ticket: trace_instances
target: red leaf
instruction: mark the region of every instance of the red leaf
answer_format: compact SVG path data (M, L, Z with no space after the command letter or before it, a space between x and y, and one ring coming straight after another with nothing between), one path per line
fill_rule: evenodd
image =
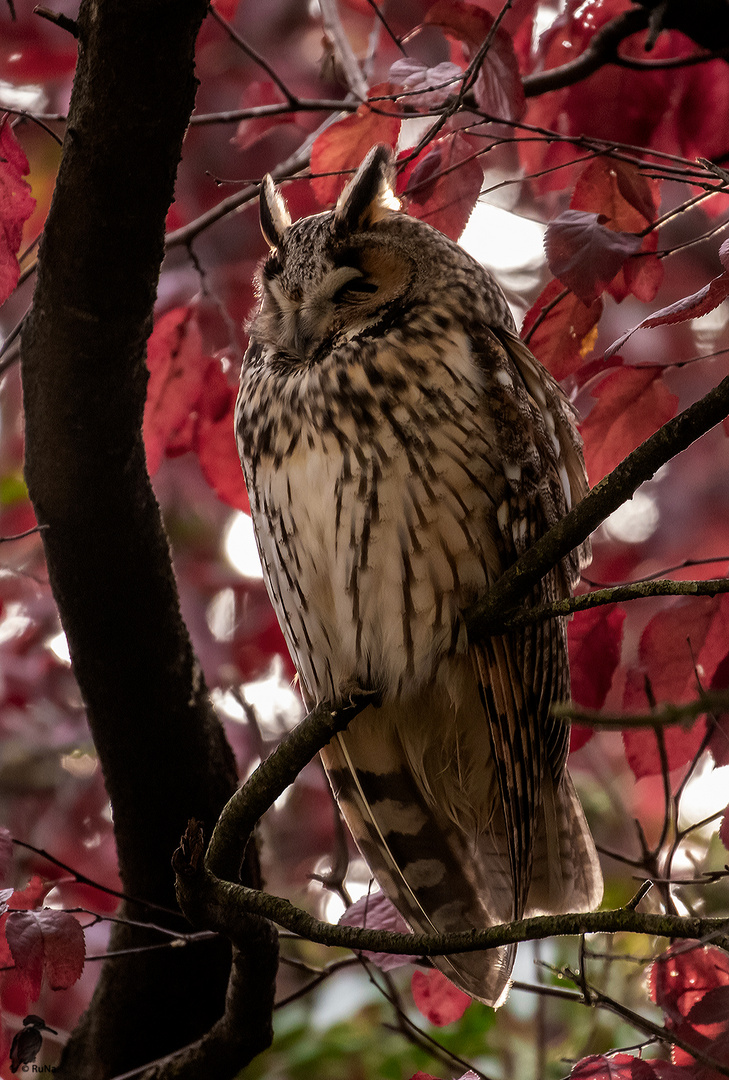
M695 1026L707 1026L719 1023L725 1024L729 1019L729 984L714 987L706 992L702 997L691 1006L686 1018Z
M0 883L6 879L9 870L12 863L13 851L13 847L12 838L9 830L4 826L0 826Z
M721 950L712 946L704 946L698 941L687 940L672 945L652 963L649 973L649 991L651 999L663 1010L668 1028L690 1033L690 1041L695 1043L697 1035L705 1034L696 1031L695 1026L684 1023L696 1005L712 990L729 987L729 956Z
M680 322L700 317L715 309L729 294L729 241L725 241L720 248L719 254L725 271L700 290L666 307L659 310L636 325L611 344L605 352L605 359L609 359L638 329Z
M522 335L532 352L559 382L579 369L587 354L592 350L597 334L597 323L602 312L602 302L599 298L588 307L572 292L564 290L561 282L555 279L549 282L525 317L522 329ZM546 313L533 332L529 333L545 310ZM565 297L558 299L564 291Z
M295 115L290 111L241 120L231 141L240 151L248 149L275 127L295 122ZM284 103L282 94L271 80L249 83L244 90L238 107L244 110L270 105L280 105Z
M36 200L32 197L30 185L22 178L29 173L29 164L26 156L16 139L7 115L0 120L0 305L6 300L17 284L20 272L17 256L21 245L24 222L32 215Z
M211 0L211 6L224 18L229 21L234 18L240 0Z
M586 306L592 303L613 279L628 258L641 248L642 238L630 233L613 231L605 226L606 215L569 209L548 224L545 236L545 248L550 271L578 296Z
M633 234L640 233L655 220L660 200L660 186L658 181L649 179L631 163L599 157L589 162L580 172L570 203L570 209L594 212L606 216L608 228L618 232ZM654 230L643 237L640 245L641 257L628 259L609 287L610 294L619 302L630 292L644 302L651 302L663 278L663 263L650 253L656 250L659 231Z
M584 443L585 460L590 484L594 485L616 466L627 455L675 415L679 399L668 390L658 369L642 369L621 367L608 374L591 393L598 400L581 426Z
M648 704L645 689L645 677L649 677L652 694L657 702L667 701L679 703L691 700L696 696L695 663L703 679L710 681L724 649L729 630L729 599L724 595L713 598L696 597L677 602L651 619L642 634L639 649L639 664L627 672L623 706L628 711L646 711ZM645 729L624 731L623 738L629 763L637 777L660 774L661 764L654 732ZM695 722L689 730L676 726L663 728L669 769L673 769L691 760L701 743L705 729L705 722Z
M324 207L335 203L349 179L371 147L380 142L395 148L399 134L401 122L399 118L389 115L396 107L393 102L377 101L371 105L363 103L354 114L333 124L318 136L312 147L311 158L311 172L329 175L314 176L311 183L315 196ZM372 88L369 96L378 97L392 93L392 88L388 82Z
M429 145L428 149L405 168L398 178L398 194L403 194L407 202L407 210L413 216L433 226L455 241L459 238L472 213L483 182L483 172L475 153L474 145L467 137L457 132L449 136L437 139Z
M53 882L44 880L39 875L33 875L24 890L15 890L8 906L11 910L27 910L34 909L40 906L48 893L53 887Z
M729 764L729 712L710 717L711 733L708 748L712 755L717 766ZM729 688L729 653L718 664L709 685L712 690Z
M620 658L625 610L618 606L592 608L576 614L568 626L568 638L573 700L584 707L599 709L604 703Z
M236 391L229 384L217 360L211 360L208 366L198 404L198 416L191 445L198 456L203 474L220 499L229 505L249 513L250 509L235 441L234 418Z
M42 979L44 974L53 990L69 988L80 976L84 967L85 945L83 930L77 920L66 912L44 909L40 911L23 911L11 912L7 919L6 935L17 973L24 982L32 1000L36 1000L40 993Z
M526 102L518 64L511 37L500 25L496 31L473 87L474 95L480 109L491 116L512 121L521 119L524 113ZM439 26L445 33L463 43L469 61L474 57L488 36L494 24L494 17L480 6L460 0L438 0L429 9L424 20L426 24Z
M411 932L405 921L391 902L382 891L377 890L362 897L348 908L339 920L339 924L407 933ZM413 963L414 958L409 955L366 951L362 953L381 969L385 971Z
M570 1080L655 1080L655 1075L650 1063L641 1059L621 1052L610 1056L600 1055L591 1056L583 1059L576 1064L570 1074Z
M411 988L414 1002L422 1014L435 1026L445 1026L461 1018L473 999L455 986L437 968L426 971L418 969L412 975Z
M148 342L147 353L147 364L150 374L147 391L143 428L149 475L156 473L169 441L187 424L201 394L208 361L202 354L202 339L194 310L190 305L171 310L157 320Z
M696 1080L696 1076L693 1071L676 1065L671 1062L659 1060L651 1060L651 1064L656 1080Z

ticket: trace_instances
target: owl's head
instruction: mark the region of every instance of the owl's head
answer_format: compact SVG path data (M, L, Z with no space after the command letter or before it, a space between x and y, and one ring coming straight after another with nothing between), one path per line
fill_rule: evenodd
M391 149L378 145L370 151L340 197L334 210L292 222L285 201L269 175L263 181L260 200L261 227L271 252L260 273L261 308L251 327L252 337L298 359L311 362L340 343L381 324L412 293L423 252L418 240L418 228L434 231L398 212L398 203L393 194L394 164Z

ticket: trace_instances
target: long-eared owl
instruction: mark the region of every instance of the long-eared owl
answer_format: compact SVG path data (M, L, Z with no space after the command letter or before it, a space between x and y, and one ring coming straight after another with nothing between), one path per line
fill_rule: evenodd
M470 640L460 614L585 493L586 477L573 412L558 386L518 337L503 294L491 276L456 244L431 227L399 211L391 189L395 165L387 147L372 149L332 210L291 223L284 200L268 176L261 187L261 224L271 251L260 272L261 307L253 320L237 406L237 437L267 587L297 669L305 703L340 706L362 691L378 696L321 754L347 825L378 882L414 931L428 933L483 928L533 914L590 910L601 902L602 880L595 847L566 766L570 726L551 715L551 705L570 693L564 620L549 620L484 640ZM435 958L434 963L464 991L492 1005L506 996L516 946ZM532 605L568 595L590 552L583 546L549 573L526 601Z

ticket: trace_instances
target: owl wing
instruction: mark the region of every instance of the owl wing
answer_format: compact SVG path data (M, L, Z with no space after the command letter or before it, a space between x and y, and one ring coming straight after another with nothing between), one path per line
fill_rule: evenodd
M323 758L348 826L381 886L414 930L426 933L484 928L529 914L591 909L601 901L602 881L593 841L566 767L570 725L551 716L551 704L568 695L568 667L564 620L542 622L521 631L470 644L465 668L460 658L447 658L461 691L456 702L432 687L421 701L395 703L363 714L324 751ZM583 495L586 483L573 415L560 390L513 333L486 331L481 345L488 363L508 371L521 429L526 424L524 443L530 450L507 489L497 517L501 532L500 562L508 566ZM514 945L493 950L435 958L436 965L466 992L493 1006L504 999L516 950ZM568 594L578 571L590 554L586 545L569 556L536 587L527 603L543 602Z

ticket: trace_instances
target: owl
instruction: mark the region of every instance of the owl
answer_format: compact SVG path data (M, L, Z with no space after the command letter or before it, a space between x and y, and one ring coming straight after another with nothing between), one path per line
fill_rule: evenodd
M393 194L394 162L388 147L372 148L333 209L292 223L285 202L269 176L261 185L261 228L271 250L259 273L260 308L252 321L236 410L237 438L266 585L293 659L307 707L325 702L335 709L366 693L373 701L322 752L323 763L347 825L379 885L414 931L428 933L481 929L533 914L591 910L601 902L602 878L592 837L566 766L570 727L550 711L570 693L565 621L553 619L494 637L470 638L462 611L486 595L492 583L584 494L587 482L573 411L554 380L519 339L504 296L490 274L442 233L400 211ZM495 1006L506 997L516 946L434 958L435 965L469 995ZM550 571L525 602L530 606L568 596L590 552L583 545Z

